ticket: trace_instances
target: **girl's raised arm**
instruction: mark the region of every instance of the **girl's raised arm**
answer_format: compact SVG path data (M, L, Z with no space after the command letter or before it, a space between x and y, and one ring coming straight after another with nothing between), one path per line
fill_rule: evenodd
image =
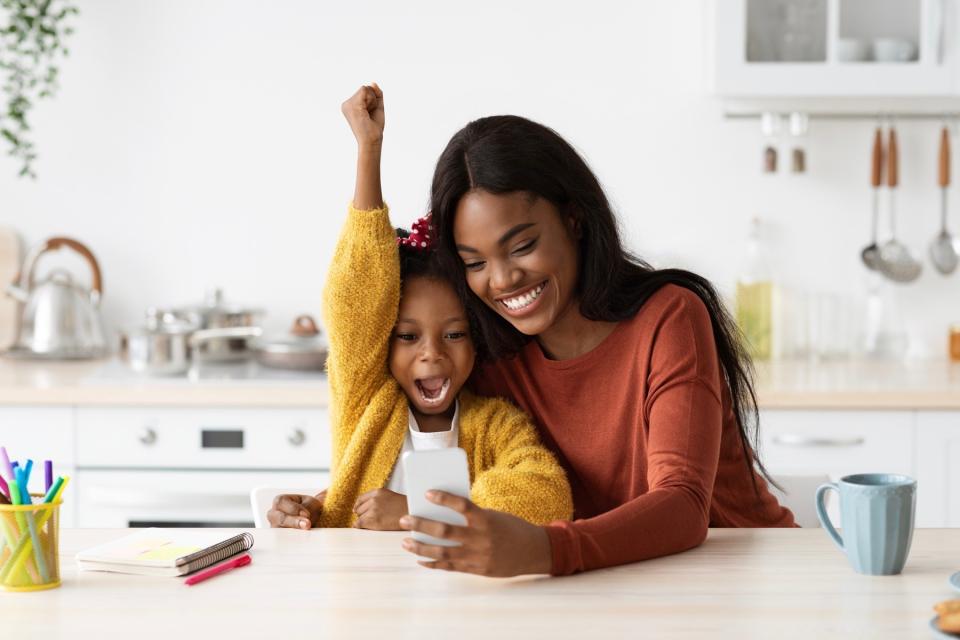
M385 123L383 93L376 83L362 87L350 98L342 104L341 109L353 132L358 144L357 173L353 206L361 210L377 209L383 207L380 176L380 161L384 127Z
M382 199L380 181L380 159L384 122L383 94L375 84L362 87L341 106L358 142L357 174L354 201L339 239L329 270L324 293L324 319L328 330L330 345L328 368L334 424L334 441L348 440L373 396L380 391L389 379L388 360L390 340L399 304L400 288L399 260L394 230Z

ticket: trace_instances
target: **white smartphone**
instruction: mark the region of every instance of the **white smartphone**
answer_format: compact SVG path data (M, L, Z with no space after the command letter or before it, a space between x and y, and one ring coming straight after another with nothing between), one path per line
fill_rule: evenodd
M470 483L466 452L460 448L447 448L433 450L406 452L402 457L405 487L409 513L415 516L460 526L467 524L465 517L452 509L428 501L424 495L430 490L440 490L467 498L470 498ZM412 537L422 543L444 546L459 546L460 543L437 538L420 532L412 532Z

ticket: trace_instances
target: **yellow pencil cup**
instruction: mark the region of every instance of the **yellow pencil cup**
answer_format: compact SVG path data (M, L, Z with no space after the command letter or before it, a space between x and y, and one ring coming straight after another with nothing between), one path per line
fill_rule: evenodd
M57 587L61 585L59 563L59 511L62 501L43 503L43 495L37 495L33 505L12 505L0 504L0 588L9 591L36 591Z

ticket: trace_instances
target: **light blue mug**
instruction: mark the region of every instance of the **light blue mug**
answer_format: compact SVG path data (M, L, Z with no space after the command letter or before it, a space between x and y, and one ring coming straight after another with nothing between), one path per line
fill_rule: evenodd
M909 476L894 474L859 474L842 477L839 482L821 485L816 492L816 508L820 522L857 572L870 575L893 575L901 572L906 561L912 540L916 499L916 481ZM837 532L825 510L824 500L826 492L831 489L839 492L842 536Z

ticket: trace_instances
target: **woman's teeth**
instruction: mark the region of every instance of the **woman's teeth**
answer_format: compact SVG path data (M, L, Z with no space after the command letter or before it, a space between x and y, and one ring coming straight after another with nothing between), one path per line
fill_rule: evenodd
M511 310L516 311L520 310L530 305L537 299L544 288L546 283L544 282L522 295L513 298L503 299L501 302Z
M420 397L422 403L429 406L439 405L443 403L448 393L450 385L450 378L431 378L429 379L417 380L415 381Z

